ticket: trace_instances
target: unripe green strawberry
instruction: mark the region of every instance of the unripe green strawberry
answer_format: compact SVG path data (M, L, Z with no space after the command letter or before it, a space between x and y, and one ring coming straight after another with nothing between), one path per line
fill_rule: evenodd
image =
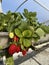
M19 39L18 36L14 36L13 40L16 42L18 42Z

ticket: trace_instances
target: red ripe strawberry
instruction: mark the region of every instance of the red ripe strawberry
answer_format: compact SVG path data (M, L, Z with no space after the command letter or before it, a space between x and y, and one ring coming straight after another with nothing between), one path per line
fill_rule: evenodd
M22 54L25 56L27 51L26 50L22 50Z
M12 55L16 52L17 48L16 50L17 46L15 44L11 44L8 50L9 54Z
M18 36L14 36L13 40L17 42L18 42L19 39Z
M21 49L20 50L20 46L17 46L16 49L17 54Z

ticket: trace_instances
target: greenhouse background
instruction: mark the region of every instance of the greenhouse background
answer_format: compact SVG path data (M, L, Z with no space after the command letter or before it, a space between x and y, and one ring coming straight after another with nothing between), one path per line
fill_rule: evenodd
M30 11L34 12L34 11L37 12L37 18L38 18L38 20L39 22L42 23L42 22L46 22L47 25L47 21L49 23L49 0L36 0L43 4L43 5L46 6L46 8L43 7L41 7L41 5L38 4L37 2L35 2L34 0L27 0L27 2L24 3L23 5L18 9L17 8L19 7L19 5L21 5L21 3L23 3L25 0L2 0L2 9L3 9L3 13L7 13L10 10L10 11L15 12L15 11L17 12L20 12L23 13L24 9L28 9ZM15 56L13 56L13 59L16 59L14 60L14 65L27 65L28 63L29 65L49 65L49 45L47 47L43 48L39 51L36 52L36 51L33 51L33 50L31 51L32 53L29 53L26 56L22 57L19 56L18 57L17 56L15 57ZM0 62L0 65L2 65L3 62ZM18 10L16 11L16 9ZM47 9L46 9L47 8ZM49 43L48 43L49 44ZM32 52L33 51L33 52ZM47 57L48 57L48 58ZM46 58L46 59L45 59Z
M35 0L29 0L21 6L17 11L22 13L24 9L25 8L26 8L30 11L36 11L37 12L37 16L40 23L41 22L49 20L49 11L45 10L45 9L35 2L33 1ZM4 0L2 1L2 5L3 11L4 13L10 10L13 12L14 12L19 5L24 1L26 0ZM41 2L43 4L49 9L49 0L39 0L39 2ZM48 5L47 6L47 4L48 4Z

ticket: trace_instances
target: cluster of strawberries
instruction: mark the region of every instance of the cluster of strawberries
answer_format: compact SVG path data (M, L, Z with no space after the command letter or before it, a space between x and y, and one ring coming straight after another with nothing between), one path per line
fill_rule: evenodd
M18 53L21 51L23 55L27 55L26 54L27 51L25 50L21 50L21 47L13 43L13 44L10 45L8 49L8 53L11 55L13 55L15 52ZM19 38L16 36L14 36L13 40L16 42L18 42Z

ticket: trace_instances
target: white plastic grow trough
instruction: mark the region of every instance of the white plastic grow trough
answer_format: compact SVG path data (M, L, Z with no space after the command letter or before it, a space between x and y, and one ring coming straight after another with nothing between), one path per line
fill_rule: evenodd
M22 57L23 56L21 52L17 53L14 53L13 55L13 59L16 60L19 56ZM49 45L49 42L41 44L40 44L34 47L37 49L38 49L44 46ZM49 11L49 9L37 0L33 0L44 8ZM3 56L0 60L3 60L4 65L6 61L6 56ZM0 13L4 12L2 11L1 2L3 0L0 0ZM49 35L48 35L43 39L47 41L49 40ZM27 53L28 54L33 52L32 48L31 50L30 48ZM43 40L42 37L38 43ZM29 1L27 0L24 2ZM16 8L19 9L19 8L20 7Z
M30 47L29 49L26 55L26 57L29 53L30 54L35 51L35 52L39 50L39 49L44 47L48 45L49 45L49 34L48 36L47 34L45 38L41 38L37 43L39 43L39 45L34 46L35 48L35 50L32 50ZM18 52L20 53L14 53L13 55L13 59L14 61L20 57L23 57L22 52ZM4 56L0 59L2 59L4 64L7 64L5 63L6 61L6 56ZM46 43L41 43L44 42Z

